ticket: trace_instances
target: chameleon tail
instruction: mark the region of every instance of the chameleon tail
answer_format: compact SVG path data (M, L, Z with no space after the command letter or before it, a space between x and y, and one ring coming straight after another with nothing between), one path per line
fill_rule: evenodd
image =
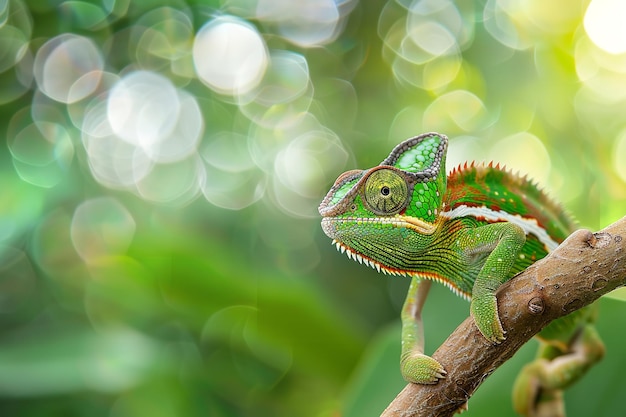
M549 416L564 417L565 411L563 399L563 390L575 382L587 372L589 368L600 360L604 356L605 348L594 327L591 323L587 323L578 334L564 350L553 344L543 341L537 359L524 367L516 380L513 391L513 404L516 411L521 414L530 417L545 417Z

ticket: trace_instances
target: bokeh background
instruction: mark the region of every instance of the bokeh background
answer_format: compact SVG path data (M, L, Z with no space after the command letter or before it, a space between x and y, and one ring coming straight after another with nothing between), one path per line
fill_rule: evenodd
M345 170L377 165L399 141L426 131L439 131L450 136L449 169L465 160L498 161L537 180L587 227L594 231L626 215L626 6L620 0L493 0L471 1L427 0L141 0L0 0L0 201L0 416L377 416L404 385L398 371L399 311L408 284L407 279L383 277L337 253L321 231L316 207L336 177ZM624 415L626 304L605 297L598 326L607 343L608 357L566 396L570 416ZM517 370L535 354L533 341L485 382L469 405L468 416L512 415L508 393ZM438 286L426 306L427 351L432 352L468 314L468 304Z

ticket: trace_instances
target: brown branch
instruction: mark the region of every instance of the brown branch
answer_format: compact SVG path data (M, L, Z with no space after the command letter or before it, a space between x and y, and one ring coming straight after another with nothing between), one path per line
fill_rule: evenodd
M446 378L433 385L408 384L382 413L381 417L436 416L450 416L463 406L478 387L494 370L510 358L523 345L551 321L583 307L616 288L626 284L626 217L596 233L580 230L575 232L547 257L539 261L501 287L497 294L500 317L508 338L499 345L491 345L479 332L471 318L466 319L448 338L433 355L448 372Z

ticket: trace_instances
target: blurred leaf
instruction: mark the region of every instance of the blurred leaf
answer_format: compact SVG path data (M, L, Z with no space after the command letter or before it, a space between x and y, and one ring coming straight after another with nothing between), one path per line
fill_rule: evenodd
M622 301L626 301L626 288L619 288L605 295L604 298L608 298Z
M355 417L378 416L395 396L403 389L406 384L400 374L399 367L400 349L399 336L401 331L399 323L381 329L371 341L359 364L349 382L346 389L343 416L348 417Z
M125 391L142 382L155 366L158 355L158 344L138 332L123 328L113 328L98 333L84 328L72 330L64 328L57 332L43 329L31 330L30 334L14 335L0 347L0 395L11 396L27 396L56 395L82 391L86 389L106 393Z

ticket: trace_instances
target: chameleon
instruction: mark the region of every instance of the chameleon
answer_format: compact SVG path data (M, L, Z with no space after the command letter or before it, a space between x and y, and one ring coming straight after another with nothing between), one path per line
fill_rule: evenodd
M319 206L322 229L336 247L350 258L386 274L408 276L411 280L401 314L402 327L400 369L405 381L420 384L433 384L446 377L446 371L439 362L424 353L424 333L421 313L432 281L442 283L470 303L470 314L481 334L491 343L498 344L507 338L498 315L496 292L499 286L556 248L577 227L571 216L532 181L493 163L463 163L447 174L445 165L448 141L446 135L430 132L408 139L397 145L379 165L369 169L347 171L339 176ZM513 405L518 413L531 416L548 410L548 415L562 415L562 390L577 380L604 355L604 346L594 326L596 308L593 304L551 323L538 334L539 347L536 359L522 369L513 387Z

